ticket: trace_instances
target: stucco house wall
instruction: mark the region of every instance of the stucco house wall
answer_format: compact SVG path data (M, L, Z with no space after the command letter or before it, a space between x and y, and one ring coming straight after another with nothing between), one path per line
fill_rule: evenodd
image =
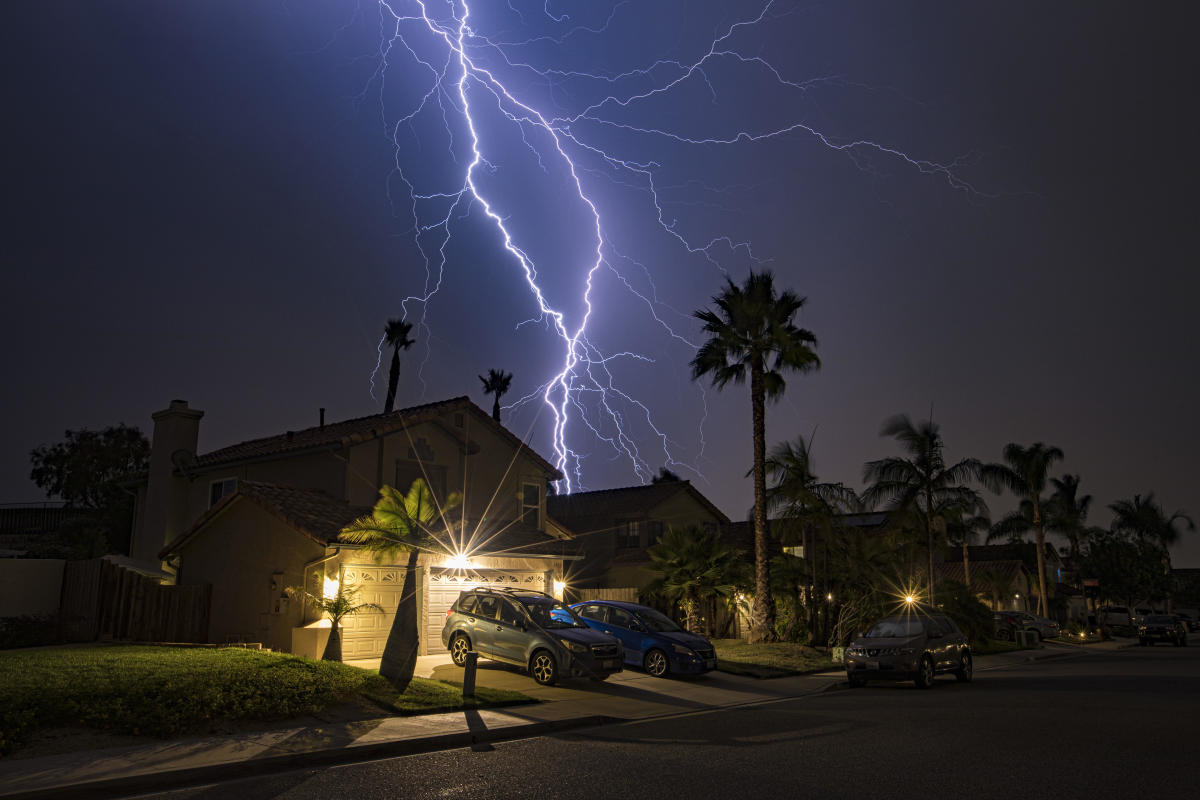
M284 588L303 584L303 565L325 556L325 548L252 503L240 500L235 502L208 525L204 533L183 544L179 551L182 568L177 581L182 585L212 583L209 634L209 642L243 641L260 642L271 650L290 650L292 628L301 624L304 613L302 600L283 600Z

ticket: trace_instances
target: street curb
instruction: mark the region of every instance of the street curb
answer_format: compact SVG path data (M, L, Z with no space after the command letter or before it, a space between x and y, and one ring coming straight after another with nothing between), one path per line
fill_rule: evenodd
M326 767L526 738L552 733L622 721L605 715L590 715L563 720L544 721L475 732L470 731L364 745L283 754L237 762L92 781L72 785L49 787L32 791L0 794L6 800L32 800L36 798L111 798L152 791L165 791L219 780L223 782L309 767Z

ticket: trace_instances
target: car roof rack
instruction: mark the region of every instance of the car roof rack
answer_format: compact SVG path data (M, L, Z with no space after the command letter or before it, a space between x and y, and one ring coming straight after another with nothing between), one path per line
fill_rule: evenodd
M551 595L535 589L529 589L517 587L476 587L468 591L509 595L520 593L536 594L558 600Z

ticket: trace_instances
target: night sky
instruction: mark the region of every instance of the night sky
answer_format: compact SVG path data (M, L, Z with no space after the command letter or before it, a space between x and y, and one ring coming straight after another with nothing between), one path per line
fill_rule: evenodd
M689 313L756 264L809 300L798 321L819 337L820 372L789 376L786 399L768 409L768 442L812 435L818 475L860 488L862 462L897 452L878 432L883 419L900 411L940 422L951 458L998 460L1005 442L1057 444L1094 502L1091 524L1109 524L1108 503L1153 490L1168 512L1182 508L1199 518L1195 301L1198 234L1195 3L775 3L761 24L736 29L717 56L670 89L621 106L601 99L646 93L682 76L735 21L755 19L763 5L723 0L619 3L474 0L472 30L496 44L469 52L517 97L546 116L580 117L564 128L590 149L567 143L581 183L601 214L605 260L594 277L587 340L621 393L608 396L647 472L669 462L735 520L751 507L749 389L700 390L687 369L700 329ZM28 451L73 429L127 422L150 432L150 414L179 397L204 410L200 450L316 424L319 406L334 420L379 412L384 396L370 387L384 321L407 312L419 343L406 353L398 407L465 394L489 409L476 375L500 367L516 375L506 405L535 392L561 368L563 350L481 202L411 198L460 190L472 145L452 81L408 121L432 86L429 64L445 64L445 47L410 24L381 70L381 12L373 0L154 2L3 3L4 198L0 503L43 499L29 479ZM534 263L547 298L576 327L585 311L580 292L595 251L595 225L543 131L511 125L478 84L467 91L488 162L475 173L481 190ZM633 460L580 425L580 408L606 439L617 435L594 392L579 392L566 440L583 458L570 464L590 490L639 483ZM551 413L537 400L506 410L505 423L552 459ZM757 141L702 145L681 139L730 139L798 124L822 133L831 144L870 141L923 163L951 165L951 178L867 145L835 150L804 129ZM651 167L663 224L641 172L619 169L597 153ZM1200 533L1175 550L1176 566L1200 566ZM442 283L428 303L408 301L428 284L422 245ZM988 495L995 517L1014 502ZM451 213L448 242L434 222ZM614 82L598 79L656 65Z

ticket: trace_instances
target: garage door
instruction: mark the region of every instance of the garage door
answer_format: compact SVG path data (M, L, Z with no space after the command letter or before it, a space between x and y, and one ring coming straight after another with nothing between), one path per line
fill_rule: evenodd
M377 658L381 656L399 603L405 569L397 566L382 566L346 564L342 575L346 585L359 587L358 602L374 602L383 608L384 612L367 611L343 618L343 660Z
M441 634L449 608L462 591L482 586L531 589L545 592L545 573L501 570L473 570L469 571L430 569L427 586L427 622L425 631L426 653L431 654L446 652L441 639Z

